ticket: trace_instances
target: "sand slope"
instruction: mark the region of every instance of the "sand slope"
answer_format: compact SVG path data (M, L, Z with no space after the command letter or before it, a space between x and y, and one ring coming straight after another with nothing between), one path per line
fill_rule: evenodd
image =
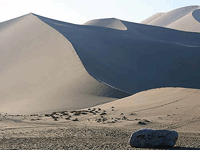
M189 31L196 32L200 32L200 6L199 9L197 9L191 12L180 19L174 22L167 26L169 28L177 29L178 30Z
M197 69L199 65L199 56L200 52L199 50L200 42L199 44L200 37L198 33L189 33L158 27L122 21L127 28L128 29L124 31L92 26L84 26L71 24L50 19L36 15L41 20L55 29L65 36L71 42L89 74L93 76L96 79L118 89L134 94L141 91L159 87L188 87L199 88L199 81L198 76L200 73Z
M189 6L185 7L179 8L163 14L163 15L160 16L159 13L158 13L143 21L140 23L151 25L160 26L174 29L179 30L194 32L199 32L200 28L199 19L200 12L198 11L200 8L199 6ZM160 17L157 17L158 16Z
M140 121L145 123L147 128L158 128L174 130L181 132L200 132L199 126L200 124L200 100L199 102L200 90L198 89L174 88L161 88L159 89L154 89L146 91L141 92L129 97L105 104L97 106L103 109L107 110L110 118L120 117L121 112L122 113L121 117L124 116L133 121L126 122L116 123L115 126L119 125L120 126L124 126L134 128L133 126L142 128L142 125L137 123ZM112 106L114 108L114 112L110 111ZM146 118L149 122L145 121Z
M20 18L0 24L0 57L1 55L0 64L0 104L0 110L4 112L13 113L28 113L58 110L65 109L74 109L86 107L113 100L126 96L126 94L113 89L104 84L100 83L90 76L84 68L71 43L59 33L44 23L32 14L29 14Z
M165 14L166 13L157 13L152 16L148 18L141 22L141 23L146 24L150 24L152 21L157 20Z
M127 30L116 30L96 26L76 25L47 18L34 14L30 14L13 21L13 23L5 22L0 33L0 45L1 49L0 54L1 58L0 63L0 69L1 73L0 80L0 94L1 104L0 109L5 112L12 113L28 113L50 111L55 111L65 109L76 109L88 107L125 97L135 93L154 88L163 87L174 87L199 88L200 82L200 72L198 68L200 64L199 59L200 53L199 49L200 45L199 41L200 39L199 33L190 33L159 27L133 23L120 20L127 28Z
M114 18L107 18L105 19L99 19L91 20L83 24L83 25L98 26L110 28L114 29L123 30L127 30L126 26L118 19Z

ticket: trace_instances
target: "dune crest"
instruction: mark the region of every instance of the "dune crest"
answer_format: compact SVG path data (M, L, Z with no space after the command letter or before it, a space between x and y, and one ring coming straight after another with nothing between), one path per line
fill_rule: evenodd
M186 6L188 7L184 7L173 10L164 14L160 17L158 17L154 19L153 20L151 18L155 18L153 17L158 15L156 14L154 15L141 22L141 23L151 25L164 27L179 30L193 32L200 32L200 27L199 23L200 19L199 20L200 12L199 10L200 8L199 6ZM153 21L149 21L147 20L151 20Z
M127 28L119 19L113 18L108 18L104 19L99 19L91 20L83 24L84 25L97 26L110 28L120 30L127 30Z
M149 24L153 21L160 18L161 17L166 13L157 13L152 16L148 18L141 22L141 23L145 24Z
M91 106L110 101L126 96L126 94L110 87L96 80L87 73L71 43L58 32L43 22L35 16L31 14L29 14L10 22L12 23L6 22L9 26L2 28L0 23L0 45L1 49L0 53L1 57L0 64L0 70L1 74L0 79L1 84L0 87L0 110L9 113L19 113L23 114L30 113L49 111L67 109L76 109Z

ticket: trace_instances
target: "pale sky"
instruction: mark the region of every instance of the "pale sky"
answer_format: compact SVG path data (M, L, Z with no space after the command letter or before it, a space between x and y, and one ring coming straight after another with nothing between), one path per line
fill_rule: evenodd
M31 12L39 15L63 21L77 24L81 24L92 19L106 18L110 18L112 17L117 18L123 20L134 22L140 22L152 15L158 12L166 12L176 8L192 5L200 5L200 0L0 0L0 22L2 22L14 18L27 14Z

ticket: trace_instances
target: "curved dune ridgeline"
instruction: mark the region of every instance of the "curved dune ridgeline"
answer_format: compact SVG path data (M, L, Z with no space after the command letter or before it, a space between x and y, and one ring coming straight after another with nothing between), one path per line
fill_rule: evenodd
M129 96L138 92L155 88L166 87L200 88L200 73L199 69L200 63L200 44L199 11L198 6L191 6L172 11L168 13L157 14L143 22L150 23L156 20L160 19L158 26L148 25L129 22L113 18L92 20L82 25L78 25L55 20L44 17L34 14L29 14L6 22L0 23L0 89L0 110L4 112L13 113L21 113L25 114L76 109L80 109L97 105L109 102ZM174 29L165 28L169 26ZM184 32L189 30L193 32Z
M173 29L185 31L192 32L200 32L200 23L199 25L200 19L200 7L198 6L186 6L188 7L184 7L176 9L166 13L164 13L159 17L153 17L159 15L156 15L161 13L158 13L152 16L141 22L141 23L151 25L164 27Z
M96 80L87 73L71 43L58 32L47 25L32 14L28 14L11 22L7 21L2 24L6 27L2 28L0 23L0 45L1 49L0 54L1 58L0 63L0 110L9 113L23 113L27 114L32 113L58 110L73 109L78 109L110 101L130 95L126 93L116 90Z

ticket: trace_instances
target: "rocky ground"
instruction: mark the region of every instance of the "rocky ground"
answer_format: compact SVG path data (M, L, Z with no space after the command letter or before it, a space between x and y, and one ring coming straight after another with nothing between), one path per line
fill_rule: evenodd
M101 127L66 127L62 125L55 126L51 125L53 126L48 126L32 127L20 129L17 128L13 129L9 129L4 133L3 137L0 142L0 149L31 149L29 150L37 149L44 149L61 150L65 149L69 150L71 149L76 150L91 149L96 150L100 149L111 150L117 150L128 149L132 150L138 148L131 148L128 143L129 137L133 131L129 130L115 128ZM187 150L194 149L200 149L200 144L199 146L200 138L200 134L183 133L179 133L179 138L176 145L175 149L183 149Z
M182 130L188 132L182 132L180 129L183 127L179 125L175 129L175 124L170 122L167 123L169 115L163 116L162 119L158 118L157 120L149 118L144 114L144 110L140 115L138 112L126 112L118 111L114 106L107 109L98 108L98 107L81 110L69 111L65 111L42 114L22 115L12 115L1 113L0 118L0 149L22 149L24 150L29 149L31 150L36 149L47 150L45 149L60 150L65 149L69 150L72 149L77 150L92 149L96 150L100 149L111 150L120 149L118 150L127 149L138 149L130 147L129 143L129 139L132 133L137 130L142 128L163 129L173 129L179 133L179 138L175 146L175 149L179 149L188 150L193 149L195 150L200 149L200 132L189 132L189 130ZM165 119L164 123L161 122ZM199 123L197 122L191 122L194 123Z

